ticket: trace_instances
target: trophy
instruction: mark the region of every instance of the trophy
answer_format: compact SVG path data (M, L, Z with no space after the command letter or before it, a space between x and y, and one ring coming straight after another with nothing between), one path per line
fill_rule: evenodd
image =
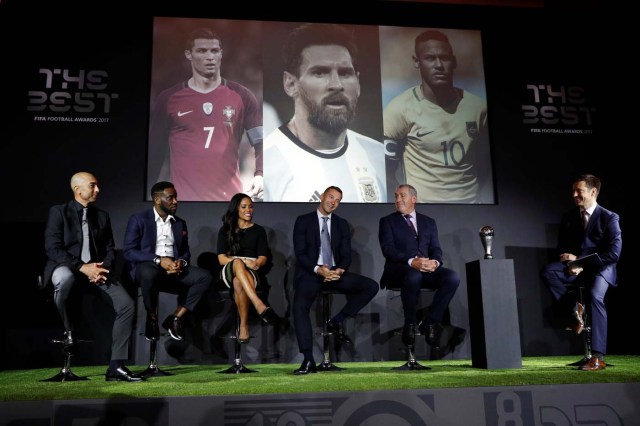
M492 242L494 234L494 230L491 226L485 225L480 229L479 233L482 244L484 248L485 253L484 258L487 259L493 259L493 255L491 253Z

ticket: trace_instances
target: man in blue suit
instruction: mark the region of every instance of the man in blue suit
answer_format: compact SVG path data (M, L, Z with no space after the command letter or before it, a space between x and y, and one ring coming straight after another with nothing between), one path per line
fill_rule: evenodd
M413 186L406 184L398 185L394 195L395 199L396 212L381 218L379 224L379 241L385 261L384 269L380 284L381 288L390 287L400 287L404 318L404 323L402 335L403 343L408 346L414 345L417 316L417 304L421 288L435 289L434 299L426 317L419 326L420 331L425 334L425 339L436 352L440 351L439 340L443 328L441 323L447 308L459 285L460 279L456 271L443 267L442 252L435 220L425 215L416 212L417 192Z
M587 174L575 178L572 187L572 195L575 207L562 216L559 232L558 247L559 258L542 269L541 278L552 294L555 300L565 304L572 309L575 322L573 329L578 334L582 332L585 326L583 316L586 308L575 299L575 295L567 291L565 284L576 283L586 287L590 292L590 304L592 335L592 357L578 369L585 371L596 371L606 368L605 358L607 341L607 315L604 299L609 286L617 286L617 263L620 257L622 242L619 215L600 206L596 200L600 192L601 180L595 176ZM602 266L584 267L569 267L566 263L576 259L596 252L602 261Z
M174 313L166 318L162 324L174 340L182 340L183 316L193 310L212 283L213 278L209 272L199 267L190 265L191 257L188 240L187 222L176 215L178 201L176 189L171 182L162 181L153 185L151 192L154 207L130 216L126 229L123 247L125 258L129 262L131 278L139 285L147 315L145 327L145 337L149 340L158 340L159 334L157 311L160 286L166 284L180 286L185 289L178 296L178 305Z
M336 315L327 322L327 330L344 343L351 344L351 340L344 332L341 324L344 319L355 316L377 293L378 285L374 280L348 271L351 261L351 232L348 222L334 213L342 198L342 190L335 186L330 186L323 193L317 210L300 216L296 220L293 233L293 242L296 259L293 308L294 314L294 326L300 351L304 357L300 368L293 372L298 375L318 372L313 355L313 335L310 317L310 309L321 289L335 290L347 295L347 303Z

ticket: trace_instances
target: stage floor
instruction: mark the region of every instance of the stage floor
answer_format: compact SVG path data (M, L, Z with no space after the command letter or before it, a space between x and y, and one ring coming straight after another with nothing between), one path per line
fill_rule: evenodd
M0 425L66 424L203 425L207 424L252 425L441 425L491 425L506 424L541 425L605 424L610 425L640 425L640 356L608 356L607 361L611 366L600 372L584 372L567 365L576 357L545 357L523 358L523 368L492 370L472 368L470 360L419 361L431 370L403 371L392 370L403 362L335 363L345 370L298 376L291 374L298 364L265 364L247 365L256 373L224 374L229 365L196 365L160 366L170 377L152 377L140 383L104 382L104 367L72 367L72 372L88 380L69 382L42 382L58 373L55 369L0 371ZM130 368L136 372L146 368L138 366Z

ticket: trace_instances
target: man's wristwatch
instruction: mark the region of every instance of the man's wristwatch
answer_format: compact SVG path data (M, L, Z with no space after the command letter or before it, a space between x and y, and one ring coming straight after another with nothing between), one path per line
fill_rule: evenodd
M161 258L160 256L156 256L153 260L156 265L160 265L161 263Z

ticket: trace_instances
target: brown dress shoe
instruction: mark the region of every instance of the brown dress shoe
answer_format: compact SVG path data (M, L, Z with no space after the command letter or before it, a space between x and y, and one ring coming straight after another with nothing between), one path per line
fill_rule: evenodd
M595 356L592 356L586 363L579 367L579 370L586 371L596 371L603 370L607 367L606 366L605 362L599 358Z
M585 326L584 319L584 304L576 303L573 313L575 319L575 323L574 323L572 328L575 333L579 334L583 331Z

